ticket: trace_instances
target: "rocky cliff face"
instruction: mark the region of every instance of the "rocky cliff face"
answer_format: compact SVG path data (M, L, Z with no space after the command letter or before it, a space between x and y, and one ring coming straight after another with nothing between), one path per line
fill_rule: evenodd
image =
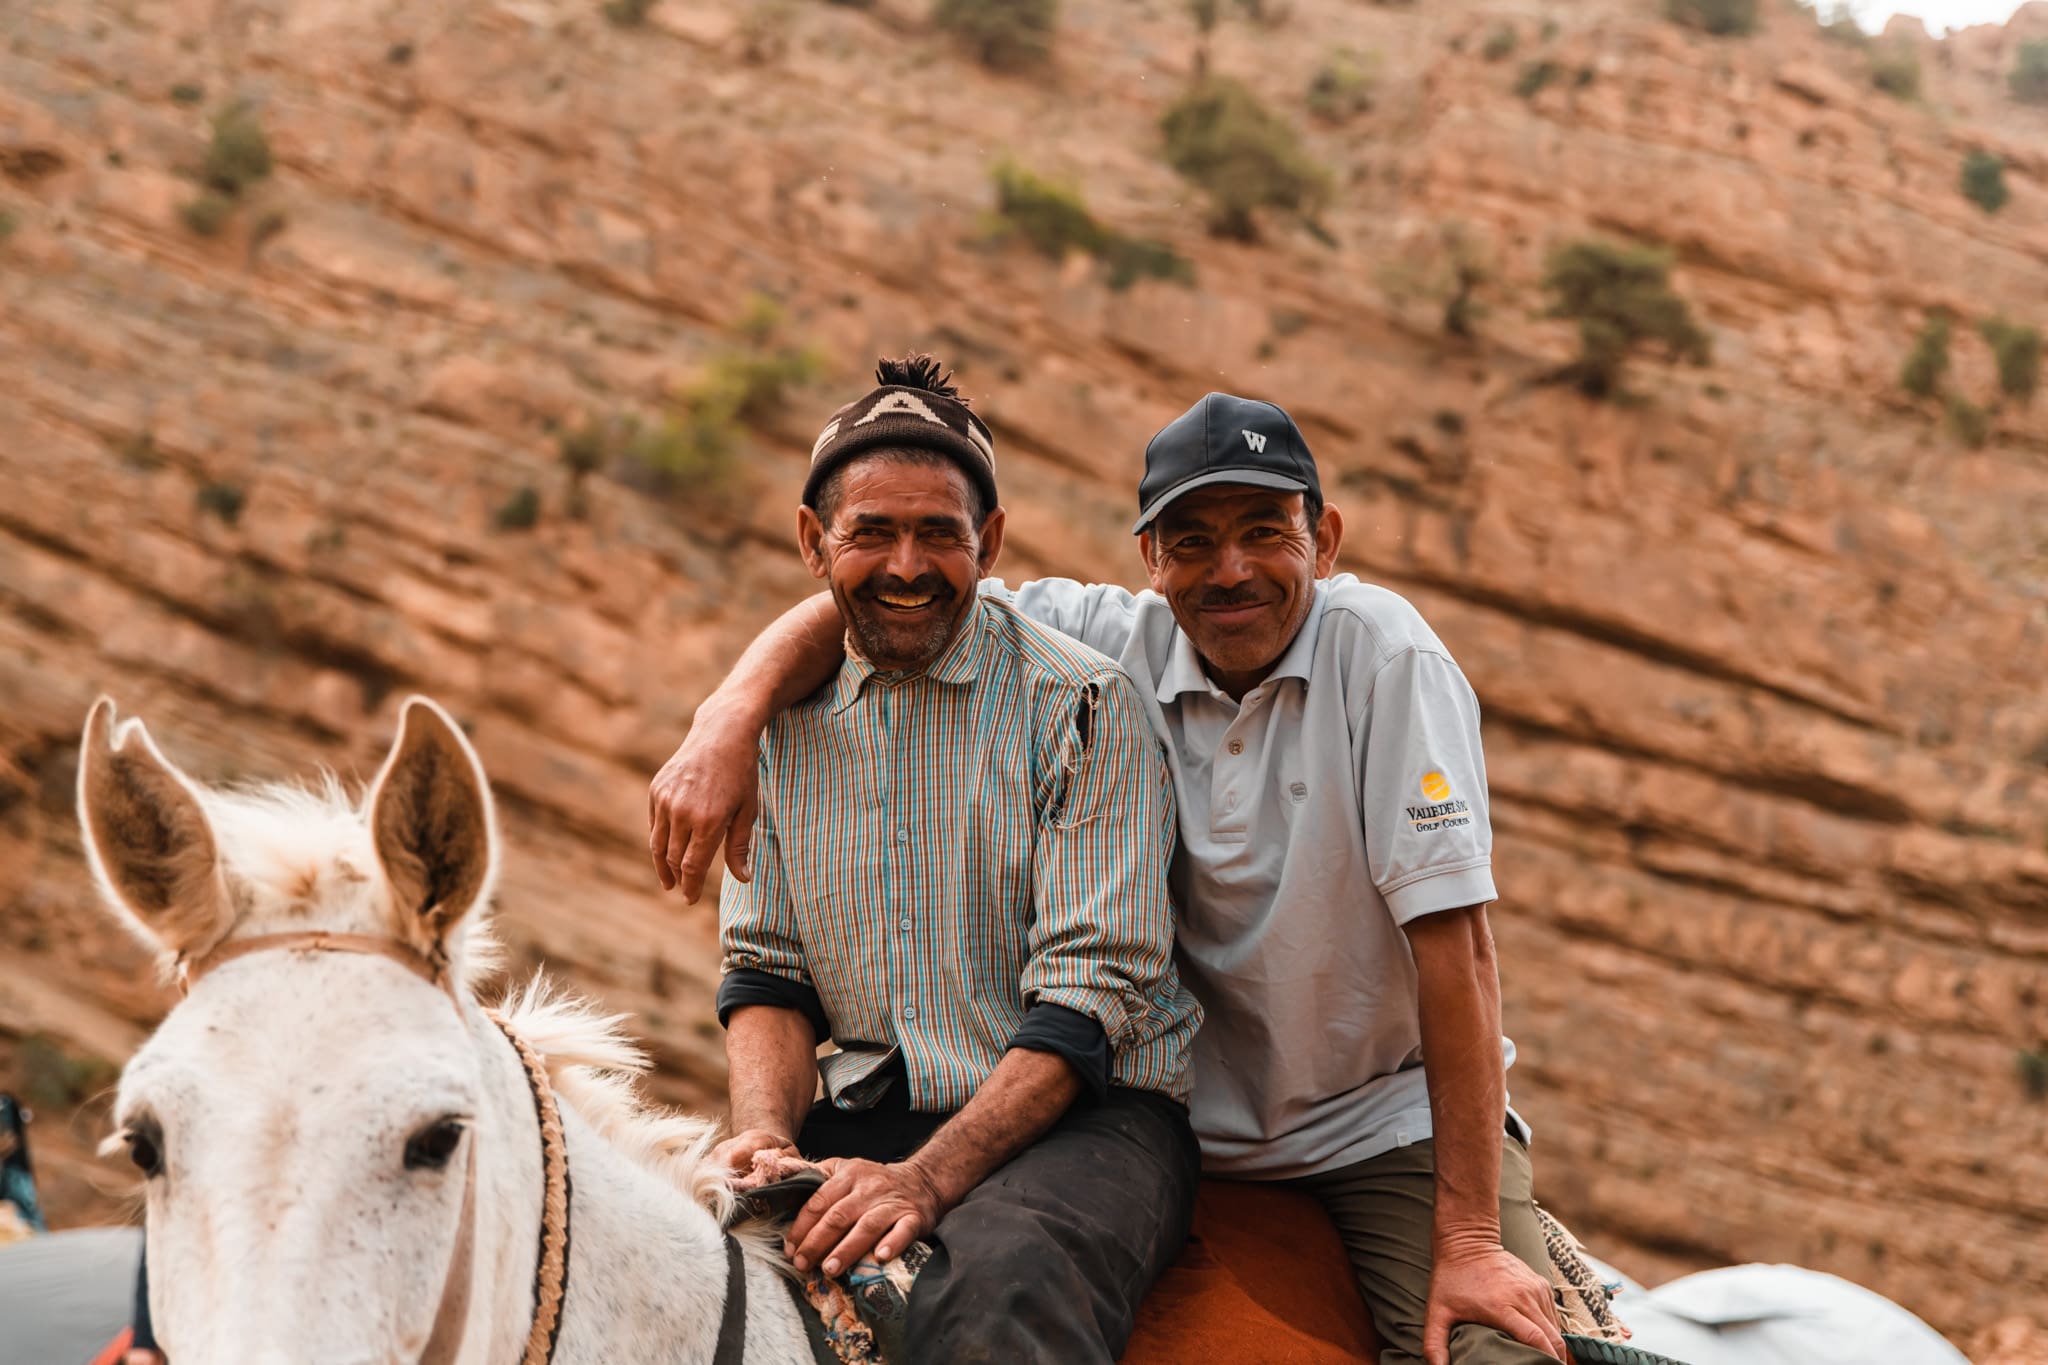
M645 783L746 637L808 586L788 536L808 436L879 351L939 350L995 426L1013 528L1005 573L1134 578L1127 517L1144 438L1208 387L1270 395L1300 418L1347 519L1346 567L1412 595L1468 669L1487 712L1514 1099L1537 1127L1544 1198L1595 1247L1646 1279L1727 1260L1792 1260L1868 1283L1961 1338L2048 1295L2048 618L2048 409L2005 403L1983 450L1966 449L1896 376L1930 311L1957 315L1951 387L1981 404L1996 391L1977 318L2048 323L2048 114L2003 96L2018 43L2048 34L2048 6L1938 43L1900 28L1923 73L1918 103L1873 90L1863 54L1768 0L1757 36L1712 40L1639 3L1390 5L1308 0L1218 30L1209 59L1303 125L1340 187L1317 235L1275 219L1255 246L1205 237L1195 195L1160 162L1157 117L1187 78L1196 42L1181 5L1069 1L1050 71L992 76L927 27L921 5L659 3L637 28L564 1L23 0L0 17L0 474L0 1078L54 1103L37 1133L58 1216L112 1217L125 1180L88 1156L104 1111L89 1098L165 1006L135 949L92 914L69 804L76 730L93 695L108 690L209 779L371 769L407 690L430 690L466 720L499 788L510 850L501 907L520 967L546 962L640 1020L672 1099L711 1105L720 1089L713 916L658 897L643 848ZM1662 243L1716 350L1708 368L1635 367L1636 403L1599 405L1544 379L1573 348L1537 288L1547 250L1587 233ZM760 413L715 482L659 498L616 463L570 488L561 433L655 413L734 348L754 294L781 301L780 336L818 348L826 373ZM1099 218L1190 256L1198 282L1111 290L1099 269L986 239L990 164L1001 155L1078 183ZM277 160L208 237L186 225L211 109L249 99ZM1340 50L1375 75L1370 108L1338 124L1307 120L1303 89ZM1449 337L1437 322L1454 257L1482 267L1474 338ZM1989 216L1957 188L1974 149L2001 155L2011 200ZM2029 1350L2023 1321L1982 1349Z

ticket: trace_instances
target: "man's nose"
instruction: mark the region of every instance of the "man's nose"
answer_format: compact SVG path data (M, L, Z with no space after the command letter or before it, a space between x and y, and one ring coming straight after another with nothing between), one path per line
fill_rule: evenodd
M906 583L913 582L925 573L927 564L923 549L916 537L907 535L898 538L893 545L886 566L890 574Z
M1226 543L1220 549L1213 563L1210 576L1211 586L1225 588L1233 588L1250 581L1252 576L1248 558L1235 543Z

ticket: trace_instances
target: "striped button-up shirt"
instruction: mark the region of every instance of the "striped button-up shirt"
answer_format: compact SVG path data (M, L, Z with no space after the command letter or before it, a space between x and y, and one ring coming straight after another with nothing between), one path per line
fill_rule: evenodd
M996 1068L1032 1005L1059 1005L1099 1022L1108 1038L1113 1083L1186 1098L1188 1052L1201 1012L1175 971L1168 873L1176 816L1163 757L1129 677L1104 656L1026 620L1006 604L982 597L940 659L917 675L883 674L851 653L833 684L772 722L762 741L761 796L751 884L726 879L720 901L725 970L757 969L816 989L839 1050L821 1061L827 1094L842 1108L865 1108L880 1092L873 1080L900 1057L914 1110L948 1112L961 1107Z

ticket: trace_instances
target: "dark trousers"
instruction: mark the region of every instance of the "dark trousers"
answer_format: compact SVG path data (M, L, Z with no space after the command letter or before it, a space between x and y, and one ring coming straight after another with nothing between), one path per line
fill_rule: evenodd
M1155 1093L1113 1087L1102 1100L1081 1100L1043 1137L982 1181L927 1237L936 1251L913 1287L906 1323L911 1365L1080 1365L1113 1362L1127 1343L1142 1298L1180 1250L1189 1232L1199 1171L1199 1150L1183 1105ZM843 1155L890 1163L911 1154L949 1116L910 1112L900 1076L875 1108L857 1113L814 1105L797 1143L812 1160Z

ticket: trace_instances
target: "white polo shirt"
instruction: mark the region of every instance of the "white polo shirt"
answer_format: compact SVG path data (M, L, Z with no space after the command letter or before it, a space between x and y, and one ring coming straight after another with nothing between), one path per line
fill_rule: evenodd
M1426 914L1496 899L1477 698L1438 638L1405 598L1347 575L1316 584L1310 615L1269 678L1236 703L1214 685L1158 594L1049 578L1010 589L998 579L983 584L1033 618L1117 659L1134 679L1165 748L1178 797L1180 841L1172 868L1183 975L1208 1012L1194 1045L1192 1114L1209 1172L1245 1178L1285 1179L1335 1169L1431 1136L1413 960L1400 926ZM1526 1140L1528 1128L1510 1111L1509 1121Z

